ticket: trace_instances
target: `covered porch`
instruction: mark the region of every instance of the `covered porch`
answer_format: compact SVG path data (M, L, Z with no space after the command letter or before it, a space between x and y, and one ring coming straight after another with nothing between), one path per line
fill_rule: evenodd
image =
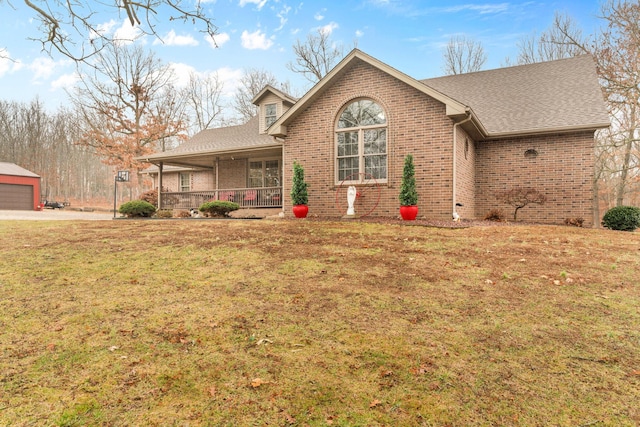
M282 208L281 186L276 187L236 188L228 188L215 190L195 191L191 191L161 192L159 198L159 209L187 210L192 208L196 208L206 202L217 200L235 202L242 208Z
M282 145L273 146L229 151L223 150L193 153L181 153L171 152L155 154L143 159L155 166L146 171L152 180L154 189L162 189L158 193L158 209L187 210L197 208L205 202L217 200L236 202L242 209L283 208L283 190Z

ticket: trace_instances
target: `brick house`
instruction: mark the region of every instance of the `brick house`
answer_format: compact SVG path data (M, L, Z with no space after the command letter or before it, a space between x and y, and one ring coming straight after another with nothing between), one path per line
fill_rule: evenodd
M519 211L519 219L557 224L570 217L583 217L588 225L593 225L594 131L610 126L592 58L587 55L561 60L423 80L417 80L356 49L298 101L268 85L254 99L260 114L244 125L203 131L174 150L139 158L160 167L155 172L154 187L168 188L165 199L176 207L197 206L202 199L232 198L243 206L282 207L285 213L290 213L291 170L295 160L303 165L309 188L310 213L322 216L342 216L347 205L342 192L348 184L357 186L356 213L394 217L398 215L398 196L404 159L408 153L414 156L421 217L450 220L455 209L464 218L481 218L492 208L512 209L497 202L494 192L515 187L532 187L547 195L547 204L530 206Z

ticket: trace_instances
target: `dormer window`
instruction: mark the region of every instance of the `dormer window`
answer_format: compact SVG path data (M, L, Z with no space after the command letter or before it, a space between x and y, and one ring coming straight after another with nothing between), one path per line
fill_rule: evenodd
M265 107L265 127L268 128L277 120L277 104L273 103L274 104L266 104Z

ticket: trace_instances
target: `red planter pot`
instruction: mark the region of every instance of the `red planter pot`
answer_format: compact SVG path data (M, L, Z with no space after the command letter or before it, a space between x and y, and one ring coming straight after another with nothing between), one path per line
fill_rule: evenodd
M296 218L306 218L309 209L307 205L294 205L292 208L293 213Z
M405 220L415 220L417 216L418 212L418 206L413 205L415 206L400 206L400 214L404 221Z

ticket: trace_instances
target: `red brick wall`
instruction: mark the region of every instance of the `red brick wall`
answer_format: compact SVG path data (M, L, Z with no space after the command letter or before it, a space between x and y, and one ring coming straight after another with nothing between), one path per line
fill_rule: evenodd
M372 215L397 216L399 209L398 197L404 158L407 154L413 154L416 171L416 180L418 188L420 216L443 219L451 217L452 195L452 122L445 114L445 105L385 73L361 61L354 61L353 65L340 76L317 101L307 107L288 127L288 135L285 141L284 172L285 212L291 213L290 194L292 162L298 160L305 167L305 178L309 185L309 201L310 213L325 216L340 216L345 214L335 208L335 199L337 186L335 182L335 122L342 108L357 98L371 98L386 109L387 117L388 182L382 185L380 201Z
M519 210L517 220L551 223L561 223L567 218L583 217L587 226L593 226L592 209L592 183L594 167L594 132L582 132L573 134L560 134L537 137L529 137L481 142L477 144L476 157L477 166L476 177L476 216L482 218L490 209L499 208L504 210L508 218L512 218L514 209L507 205L501 204L495 199L495 192L515 187L533 187L547 196L547 202L543 205L532 204ZM533 157L525 157L525 150L534 149L539 153Z
M236 160L222 160L219 162L220 166L219 179L219 188L223 189L240 188L245 188L247 185L247 181L248 159L238 159ZM214 184L211 188L215 188Z
M458 214L464 219L474 218L476 210L476 188L475 184L476 180L476 156L475 143L463 130L458 127L456 133L457 144L456 145L456 170L457 174L456 191L456 198L455 202L462 203L463 207L455 207Z

